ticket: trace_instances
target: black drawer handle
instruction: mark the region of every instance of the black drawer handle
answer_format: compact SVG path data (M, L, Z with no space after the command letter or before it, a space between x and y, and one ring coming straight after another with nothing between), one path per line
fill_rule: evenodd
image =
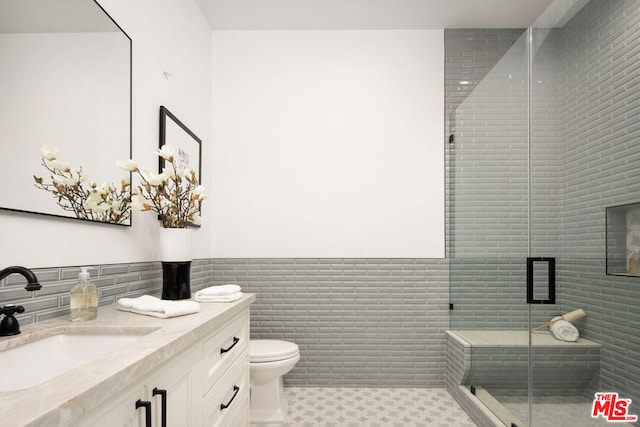
M152 427L151 416L151 402L149 401L143 401L139 399L138 399L135 404L136 409L143 407L145 410L145 427Z
M230 351L232 349L237 345L240 340L240 338L234 336L233 340L233 344L229 347L225 349L226 348L221 348L220 350L220 354L223 354Z
M220 410L222 411L230 406L237 395L240 389L238 386L234 385L233 389L234 391L234 393L231 399L226 404L222 403L220 406Z
M161 427L167 427L167 391L163 389L154 388L152 391L152 395L154 396L159 395L161 396L161 402L162 406L161 411Z

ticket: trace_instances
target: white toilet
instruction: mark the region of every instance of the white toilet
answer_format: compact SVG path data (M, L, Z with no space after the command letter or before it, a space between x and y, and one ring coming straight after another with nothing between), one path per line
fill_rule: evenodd
M250 371L250 423L275 423L284 422L288 409L288 403L283 393L283 376L293 368L300 358L298 346L294 343L276 340L250 340L249 345Z

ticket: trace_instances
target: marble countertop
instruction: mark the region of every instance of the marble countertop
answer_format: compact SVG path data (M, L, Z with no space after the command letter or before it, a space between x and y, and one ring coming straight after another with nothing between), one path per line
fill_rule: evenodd
M242 299L231 303L200 303L200 313L165 319L119 311L114 305L99 308L97 319L89 322L71 322L67 316L21 327L21 335L0 338L0 351L23 343L59 333L125 333L142 334L139 339L97 359L93 362L76 368L39 385L24 390L0 392L0 426L66 426L97 408L107 398L113 396L127 386L142 378L168 359L212 332L247 308L255 299L255 294L245 294ZM0 377L4 369L29 369L29 366L0 366ZM42 363L47 363L47 355L42 353Z

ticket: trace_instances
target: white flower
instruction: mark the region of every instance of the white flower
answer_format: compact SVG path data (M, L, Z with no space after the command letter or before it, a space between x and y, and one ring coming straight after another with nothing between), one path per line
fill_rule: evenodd
M142 211L149 210L148 206L146 203L146 199L141 195L137 193L133 193L131 197L131 209L138 211Z
M196 179L195 172L191 169L185 169L183 173L183 177L188 181L193 183L197 182L197 177Z
M203 200L207 197L205 193L205 187L201 185L197 185L192 191L193 199L202 201Z
M169 179L182 178L182 177L184 173L184 169L177 168L176 169L172 163L167 163L165 167L163 168L162 173L164 177Z
M40 154L44 159L49 160L55 160L58 153L58 149L47 144L44 145L40 147Z
M51 160L45 159L45 163L50 169L57 170L64 172L68 172L71 170L70 169L69 165L65 162L57 160L55 158Z
M111 206L105 202L100 191L93 191L87 198L85 204L85 208L93 212L103 212L107 211Z
M77 171L72 170L71 172L70 170L70 175L68 179L68 185L75 186L73 185L78 185L80 182L80 176L77 172Z
M175 176L180 178L183 179L185 178L185 174L188 169L186 169L178 167L179 168L175 168Z
M67 177L63 175L59 175L55 174L57 175L51 175L51 178L54 183L60 186L67 186L72 185L72 181Z
M85 175L81 175L81 169L79 168L74 168L69 171L70 175L70 181L72 184L78 185L85 181L86 181L87 177Z
M133 160L129 159L124 161L120 161L120 160L116 161L116 165L122 169L132 172L136 172L138 169L137 165Z
M110 209L115 213L119 215L122 214L123 202L122 200L114 200L111 204Z
M45 144L40 150L42 159L41 163L50 173L51 183L46 182L43 178L34 175L35 184L37 188L51 192L56 199L56 203L65 211L73 212L77 218L122 224L129 220L130 212L129 176L122 179L120 191L116 190L115 186L106 182L99 186L92 180L87 185L88 177L81 167L71 169L67 163L56 159L58 150ZM130 161L121 163L128 168L133 167ZM146 206L147 211L150 206Z
M164 145L155 153L165 160L163 169L161 173L156 173L146 169L141 170L132 160L117 163L121 168L138 174L139 184L131 188L130 209L140 211L151 211L158 215L164 228L184 228L190 223L199 225L201 221L200 213L201 201L205 199L206 195L204 187L198 184L198 178L193 170L187 168L174 157L179 153L180 160L187 156L170 146Z
M174 156L174 148L168 145L164 145L154 154L157 154L164 159L170 162L173 162Z
M196 212L192 214L190 218L192 223L195 225L201 225L201 217L199 213L200 212Z
M115 191L115 188L109 184L105 182L102 185L96 189L102 194L107 194L111 193Z
M157 174L152 172L147 169L145 169L141 174L144 180L148 182L149 184L153 186L157 186L163 184L166 178L164 174L165 173Z

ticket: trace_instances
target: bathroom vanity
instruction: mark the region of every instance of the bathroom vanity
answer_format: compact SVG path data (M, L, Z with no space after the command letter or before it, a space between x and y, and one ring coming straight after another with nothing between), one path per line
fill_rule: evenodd
M84 337L93 342L92 347L100 347L100 334L107 339L116 335L136 336L133 340L70 369L44 382L24 388L0 391L0 426L93 426L97 427L128 426L203 426L248 425L249 369L249 308L256 296L246 293L241 300L231 303L202 303L200 313L167 319L162 319L119 311L114 306L100 307L97 320L83 323L70 323L68 316L23 327L21 336L0 340L0 352L54 335ZM55 350L36 355L43 367L56 361ZM2 371L8 369L27 372L33 363L19 366L3 366Z

